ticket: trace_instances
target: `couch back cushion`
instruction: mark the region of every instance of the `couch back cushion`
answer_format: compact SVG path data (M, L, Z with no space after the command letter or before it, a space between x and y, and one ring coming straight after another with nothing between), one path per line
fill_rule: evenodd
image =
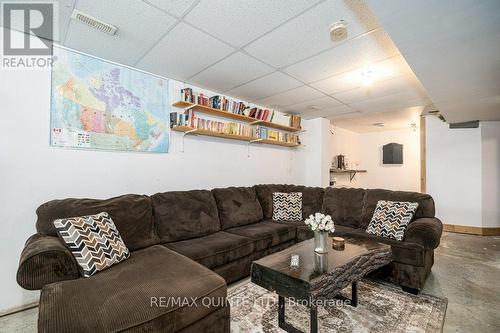
M434 217L435 213L435 207L433 199L430 195L417 192L394 191L382 189L368 189L366 192L363 211L363 216L360 227L366 229L368 226L371 220L376 207L379 200L393 201L414 202L418 203L418 207L414 215L413 219L424 217Z
M262 208L259 202L254 188L250 187L230 187L226 188L212 189L217 205L221 226L223 230L233 227L245 225L261 221L263 218Z
M324 189L320 187L310 187L298 185L276 184L262 184L254 186L260 203L262 207L264 218L267 220L272 220L273 212L273 192L280 192L286 193L297 192L302 192L302 215L303 219L307 218L310 215L321 211L323 199Z
M363 214L363 206L365 194L365 190L357 188L333 188L329 187L325 191L322 210L324 214L327 214L331 216L335 224L337 224L354 228L358 228L361 222Z
M221 229L219 219L216 202L211 192L207 190L193 190L191 191L178 191L159 193L152 196L153 209L156 229L162 243L171 242L199 237L214 233Z
M36 228L39 233L53 236L57 236L57 232L54 226L53 221L57 219L90 215L94 215L103 212L107 212L112 219L122 238L127 248L131 251L157 244L159 240L154 229L151 200L149 196L141 195L130 194L108 199L81 199L71 198L60 200L53 200L43 204L36 210L37 216Z

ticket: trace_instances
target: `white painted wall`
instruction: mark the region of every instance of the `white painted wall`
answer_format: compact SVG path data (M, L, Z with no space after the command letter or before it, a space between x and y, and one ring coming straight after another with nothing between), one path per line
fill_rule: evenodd
M307 149L307 155L306 160L307 170L306 181L308 185L325 187L329 185L329 169L331 162L331 140L329 139L330 133L330 124L329 120L322 118L317 118L308 121L307 135L304 136L304 143Z
M330 135L331 149L330 166L333 161L334 157L338 155L344 155L349 168L359 169L361 167L360 146L360 134L335 126L331 126L332 134ZM331 179L335 178L337 188L341 186L352 187L361 187L359 181L361 173L354 178L352 182L349 181L349 174L331 174Z
M500 121L493 121L489 122L480 122L481 132L482 158L482 223L483 227L500 227Z
M393 190L415 191L420 192L420 152L419 131L415 132L410 129L393 130L372 132L368 133L357 133L336 127L333 127L334 134L331 138L333 155L345 154L349 169L362 169L367 170L367 173L358 173L351 183L348 174L337 174L331 176L337 179L336 186L358 187L369 188L381 188ZM403 164L399 165L384 165L382 162L382 146L392 142L403 144Z
M359 174L359 182L361 187L368 188L382 188L392 190L412 191L416 192L420 192L420 139L419 132L409 129L393 130L360 134L360 168L368 170L366 174ZM383 145L395 142L403 145L403 164L383 164Z
M25 241L35 230L35 210L40 204L56 198L77 197L105 198L128 193L151 194L162 191L221 187L233 185L245 186L260 183L288 183L305 184L318 169L314 164L306 166L304 161L316 145L314 141L322 139L307 132L303 136L309 146L296 150L277 146L261 145L251 145L249 158L246 143L222 139L202 137L187 137L185 141L185 153L180 153L181 133L171 132L171 154L154 154L73 150L49 147L50 83L50 70L7 71L0 70L0 82L1 119L0 126L0 200L2 204L0 211L0 252L2 268L0 274L0 313L36 300L38 293L25 291L17 285L15 278L19 257ZM170 99L179 99L180 82L170 81L171 87ZM303 121L304 128L309 129L308 121ZM323 158L314 151L313 155Z
M436 203L436 215L446 224L482 227L482 170L481 161L482 157L481 138L481 128L461 129L449 129L449 125L432 116L427 116L426 121L426 152L427 192L432 195Z

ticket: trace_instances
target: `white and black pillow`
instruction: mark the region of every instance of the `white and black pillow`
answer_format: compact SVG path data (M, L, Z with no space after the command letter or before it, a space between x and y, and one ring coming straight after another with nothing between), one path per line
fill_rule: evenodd
M302 221L302 192L281 193L283 192L273 192L273 212L272 219L275 221Z
M380 200L378 202L370 223L365 232L378 236L385 237L401 241L403 240L406 229L417 209L419 203L407 202L397 202Z
M98 214L78 217L58 219L53 222L55 228L74 256L82 272L84 277L89 277L97 272L105 269L128 258L130 254L128 249L122 239L112 219L105 211Z

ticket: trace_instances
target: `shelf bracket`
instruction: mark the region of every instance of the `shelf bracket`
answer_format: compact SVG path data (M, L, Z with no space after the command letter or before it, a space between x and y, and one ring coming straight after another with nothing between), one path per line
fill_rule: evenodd
M355 171L351 172L350 173L350 181L351 183L354 178L357 172Z
M196 129L192 129L182 133L182 147L181 152L184 153L185 141L184 143L185 139L185 136L190 133L196 132L197 131Z
M188 111L196 106L196 104L192 105L191 105L183 108L184 112L187 111Z

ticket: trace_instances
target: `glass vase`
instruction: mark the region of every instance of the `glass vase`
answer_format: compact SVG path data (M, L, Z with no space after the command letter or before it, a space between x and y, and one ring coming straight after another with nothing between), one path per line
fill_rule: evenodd
M323 254L328 253L328 232L314 232L314 251L317 253Z

